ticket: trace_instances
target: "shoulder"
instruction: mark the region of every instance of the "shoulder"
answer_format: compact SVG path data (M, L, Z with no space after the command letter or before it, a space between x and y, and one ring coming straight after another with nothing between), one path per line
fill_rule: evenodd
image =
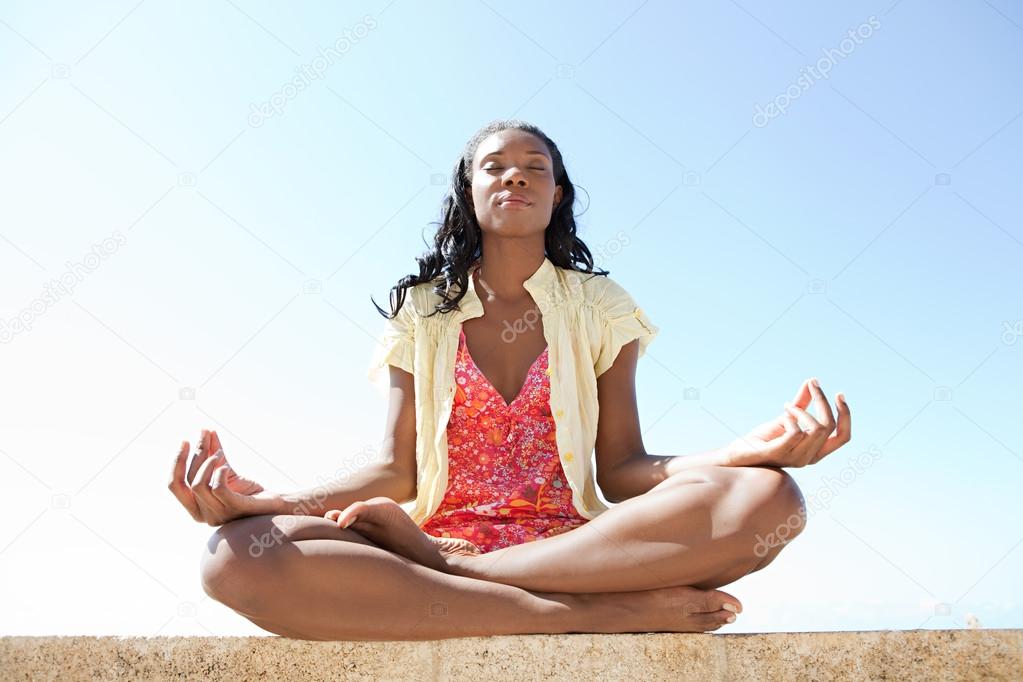
M623 306L634 307L633 298L624 286L611 276L562 269L563 277L570 290L574 292L580 304L593 307L605 313L617 310Z
M432 281L422 282L411 287L407 290L406 305L412 304L412 310L418 319L436 324L445 324L446 318L444 313L436 313L437 307L444 302L444 297L434 289L438 286L443 284L443 280L437 279Z

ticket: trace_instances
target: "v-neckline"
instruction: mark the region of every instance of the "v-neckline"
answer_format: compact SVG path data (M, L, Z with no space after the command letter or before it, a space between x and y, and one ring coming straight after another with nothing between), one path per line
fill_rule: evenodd
M483 372L476 363L468 348L467 339L464 333L464 329L460 328L459 333L460 340L465 352L466 357L479 375L486 383L490 389L498 398L505 409L509 408L519 400L529 385L529 381L537 364L548 351L549 347L547 344L530 365L522 385L516 395L511 402L506 401L503 395L496 388L492 382Z

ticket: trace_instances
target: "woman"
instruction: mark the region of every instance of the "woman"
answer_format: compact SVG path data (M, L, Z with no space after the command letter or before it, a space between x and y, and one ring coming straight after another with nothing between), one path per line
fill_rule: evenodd
M850 441L850 409L839 393L837 418L816 380L805 381L783 414L719 449L683 457L649 455L643 446L635 393L635 365L658 330L623 288L594 267L589 250L575 234L573 189L557 146L537 127L518 121L497 121L470 139L456 168L433 251L418 259L420 274L405 277L392 289L390 314L370 369L371 378L388 368L391 394L382 457L342 483L292 494L274 494L232 471L215 432L205 430L187 472L188 442L178 452L170 488L195 519L217 527L200 567L206 593L270 632L299 639L406 640L523 633L709 631L733 621L742 608L736 597L717 589L767 565L805 525L804 499L785 468L810 465ZM410 514L397 503L415 500ZM813 399L819 419L805 411Z

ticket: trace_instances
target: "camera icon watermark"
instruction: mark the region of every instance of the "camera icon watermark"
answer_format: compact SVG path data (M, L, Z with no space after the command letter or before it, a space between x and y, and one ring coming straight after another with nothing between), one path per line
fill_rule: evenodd
M700 174L694 171L688 171L682 175L682 185L690 187L695 187L700 185L702 179Z
M1006 345L1014 345L1021 336L1023 336L1023 320L1018 320L1011 323L1008 321L1002 321L1003 331L1001 338L1002 342Z
M196 400L196 389L193 387L180 387L178 393L179 400Z
M934 401L951 401L953 396L952 387L940 386L934 390Z
M686 387L683 391L683 400L700 400L700 392L699 388L695 387Z
M807 293L812 294L826 294L826 280L814 278L808 281L807 288Z
M430 184L436 186L444 186L447 182L447 176L442 173L432 173L430 176Z
M447 604L442 602L432 602L429 607L429 612L430 616L447 616L448 614Z
M197 617L197 606L192 602L180 602L177 608L177 615L180 617Z
M62 63L54 63L51 68L51 77L55 79L66 79L70 78L71 68L68 64Z
M556 77L560 79L570 79L574 78L574 65L563 63L556 66Z
M52 495L51 499L51 508L65 510L70 508L71 504L71 496L65 494L60 493Z
M308 279L303 284L302 290L304 294L321 294L323 290L323 284L321 280L315 279Z
M191 172L182 172L177 177L177 184L181 187L195 187L197 183L197 175Z
M940 186L947 186L951 184L951 178L950 174L944 173L940 173L935 175L934 181L935 185Z

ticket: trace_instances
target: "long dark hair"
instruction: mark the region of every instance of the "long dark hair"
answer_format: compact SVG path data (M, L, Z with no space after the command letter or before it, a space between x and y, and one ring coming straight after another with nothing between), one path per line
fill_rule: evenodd
M385 317L393 318L403 305L407 289L426 282L436 283L433 290L443 298L429 315L455 310L467 291L469 267L481 256L481 230L472 207L466 199L466 190L471 187L473 159L480 143L492 134L509 129L516 129L532 134L544 142L552 158L555 184L562 186L562 199L555 207L545 233L545 255L555 266L606 277L610 271L593 268L594 262L589 249L578 236L573 209L575 190L569 178L557 145L535 125L516 119L495 120L477 131L466 145L453 171L447 195L443 201L443 219L433 241L433 249L416 258L420 273L403 276L390 291L391 314L385 311L371 299L378 312ZM449 299L449 294L456 283L458 292Z

